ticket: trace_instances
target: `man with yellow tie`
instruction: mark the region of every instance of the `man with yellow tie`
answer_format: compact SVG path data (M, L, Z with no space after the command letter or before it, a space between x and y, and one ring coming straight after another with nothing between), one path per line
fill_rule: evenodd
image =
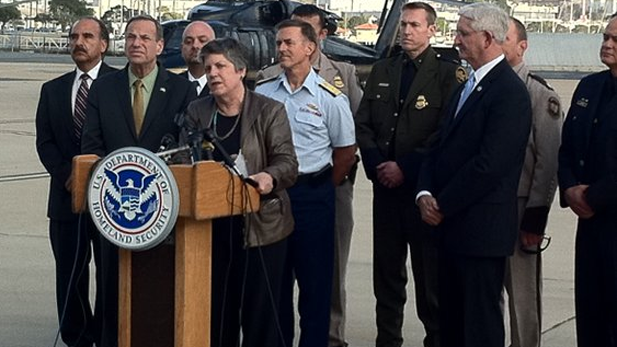
M140 147L153 151L157 150L164 135L169 134L177 138L179 130L174 120L176 114L183 112L189 102L196 98L196 91L188 80L165 71L156 61L163 48L163 31L159 22L147 15L140 15L130 19L127 24L125 35L125 53L129 62L124 69L97 79L90 89L82 142L82 153L93 153L102 157L119 148L130 146ZM155 286L159 294L166 293L173 296L173 245L162 245L147 252L132 253L132 266L145 270L140 273L140 277L148 279L147 283L133 280L133 292L148 293L146 286ZM107 282L104 295L107 312L104 318L101 346L117 346L118 261L117 249L106 240L102 240L104 269ZM173 325L169 325L164 318L174 312L172 302L169 307L157 306L156 312L150 312L162 319L152 320L150 330L153 339L173 337ZM153 260L169 258L168 267L143 266ZM149 295L141 295L133 298L133 306L141 304L135 300L143 300L146 306ZM173 345L173 340L165 345Z

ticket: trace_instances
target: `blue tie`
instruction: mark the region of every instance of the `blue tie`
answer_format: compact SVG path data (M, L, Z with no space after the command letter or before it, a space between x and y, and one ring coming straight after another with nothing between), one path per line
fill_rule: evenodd
M459 103L458 103L455 115L456 116L471 93L475 84L475 77L474 73L471 73L460 96Z

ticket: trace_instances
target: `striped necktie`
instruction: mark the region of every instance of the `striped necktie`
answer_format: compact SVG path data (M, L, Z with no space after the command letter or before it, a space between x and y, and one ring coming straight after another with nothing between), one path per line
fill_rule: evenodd
M74 111L73 117L74 127L74 134L78 142L80 141L84 122L85 122L86 113L87 99L89 88L87 81L90 78L88 74L83 74L79 77L81 81L76 95Z

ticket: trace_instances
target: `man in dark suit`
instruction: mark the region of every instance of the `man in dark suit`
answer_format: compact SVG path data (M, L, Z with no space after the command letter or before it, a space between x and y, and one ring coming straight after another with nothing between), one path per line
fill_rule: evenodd
M429 42L435 31L436 12L429 4L421 2L411 2L404 5L401 12L401 44L403 52L399 55L381 60L375 64L367 81L365 93L356 117L357 139L361 151L366 174L373 183L373 270L374 292L376 300L377 347L401 346L403 342L403 329L404 306L407 300L406 286L408 279L406 264L409 251L415 286L417 313L425 328L426 336L424 343L425 347L439 346L438 335L439 331L437 295L437 274L438 256L435 239L421 219L419 211L414 202L414 194L419 170L425 153L441 119L441 111L455 90L466 79L466 72L455 62L446 60L434 51Z
M154 152L159 148L161 140L167 133L178 138L179 129L174 120L175 116L184 111L189 102L196 98L196 91L188 80L167 72L155 61L163 48L163 32L159 22L146 15L131 18L127 24L125 50L129 63L124 69L108 75L94 83L88 97L87 117L82 138L82 153L91 153L104 156L117 149L129 146L141 147ZM140 295L133 295L133 314L146 314L157 317L148 328L148 334L140 334L144 329L132 331L133 345L152 346L154 340L166 346L173 346L173 301L165 305L152 305L151 302L158 302L160 297L174 297L173 268L173 247L167 243L148 251L132 253L132 267L140 270L133 273L132 291ZM118 249L102 237L101 246L103 250L103 262L106 278L105 313L103 331L102 346L117 346L118 290ZM158 268L150 264L157 260Z
M508 30L509 16L494 4L476 3L460 8L455 41L461 56L474 68L467 83L451 100L445 111L445 119L436 143L422 169L419 177L417 200L424 221L436 227L434 232L441 238L439 273L440 334L442 347L491 347L504 346L505 332L500 302L503 285L506 257L512 254L518 231L517 214L517 189L531 125L530 99L524 84L504 59L501 46Z
M69 34L69 46L71 57L76 65L76 69L44 84L42 88L36 116L36 144L39 157L51 177L47 216L50 218L50 239L56 267L56 301L62 339L69 346L89 346L98 341L101 304L102 284L98 243L94 242L94 257L97 270L95 311L94 315L89 300L89 264L91 257L91 241L98 239L98 233L93 229L89 216L73 214L71 204L72 158L80 153L81 134L88 90L93 81L100 76L115 70L102 61L108 46L109 34L105 24L95 18L87 17L79 20L73 25Z
M586 77L581 80L572 98L572 102L563 128L559 159L558 175L562 207L568 207L579 217L576 236L575 263L575 298L577 341L579 347L605 346L610 347L617 346L617 232L617 186L615 181L617 167L617 14L613 14L605 30L600 53L601 60L609 69Z
M205 73L205 68L200 54L202 47L215 38L215 32L209 24L203 21L198 20L191 23L186 27L183 33L181 47L182 55L187 65L187 70L178 75L186 78L196 86L196 90L199 97L205 96L209 94L209 88L207 85L207 79Z

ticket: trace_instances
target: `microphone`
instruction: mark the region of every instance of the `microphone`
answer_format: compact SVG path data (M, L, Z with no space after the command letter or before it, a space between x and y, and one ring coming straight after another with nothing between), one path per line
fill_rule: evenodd
M202 160L202 149L203 137L203 133L199 131L189 131L187 138L187 141L190 146L191 150L191 155L193 163L195 163Z
M155 153L156 156L163 159L167 162L169 157L177 153L187 151L193 149L188 145L185 145L167 150L160 152Z
M238 168L235 162L221 144L218 140L216 136L211 128L204 129L205 138L211 143L212 149L216 148L221 154L223 158L225 165L243 181L249 184L254 187L258 187L258 183L252 179L244 176Z
M163 136L161 140L159 150L158 148L157 153L165 151L171 148L172 147L176 147L175 138L173 135L168 133Z
M202 146L206 154L206 160L212 161L214 160L213 156L213 152L215 148L213 144L212 143L208 141L204 141Z

